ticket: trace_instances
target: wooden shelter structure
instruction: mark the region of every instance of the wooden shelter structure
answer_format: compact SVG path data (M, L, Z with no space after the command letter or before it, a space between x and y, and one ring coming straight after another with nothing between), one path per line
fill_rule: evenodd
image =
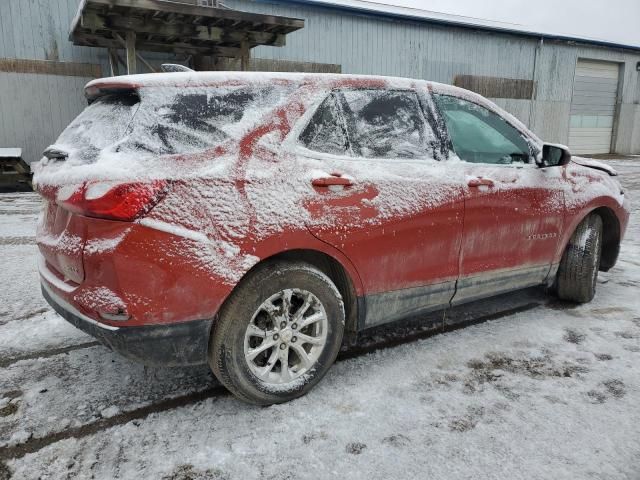
M139 53L145 51L184 54L191 65L198 70L217 69L218 59L231 58L240 60L242 70L248 70L251 48L262 45L273 46L284 46L286 35L304 27L304 20L278 16L251 13L225 8L217 2L212 6L199 5L196 0L167 1L163 0L82 0L72 24L69 37L73 44L80 46L103 47L108 49L111 74L118 75L122 64L127 74L136 73L138 60L151 71L156 69ZM122 60L117 52L124 48L126 58Z

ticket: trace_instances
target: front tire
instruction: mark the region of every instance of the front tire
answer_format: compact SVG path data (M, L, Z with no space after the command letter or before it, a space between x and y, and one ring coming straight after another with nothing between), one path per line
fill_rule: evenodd
M556 286L557 294L560 299L582 303L590 302L595 294L598 273L601 259L603 222L598 214L590 214L577 227L569 242L560 263L557 275Z
M211 335L208 355L211 369L224 386L240 399L254 404L265 405L285 402L304 395L321 380L335 360L342 342L345 314L341 295L331 280L314 266L303 262L267 262L243 279L222 308Z

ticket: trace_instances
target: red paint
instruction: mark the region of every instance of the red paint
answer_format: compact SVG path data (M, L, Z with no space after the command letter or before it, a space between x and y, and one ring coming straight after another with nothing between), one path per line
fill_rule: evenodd
M316 187L344 186L345 187L352 186L352 182L349 178L344 178L338 175L332 174L331 176L322 178L317 178L312 181L312 186Z
M380 169L380 161L371 161L371 168L347 158L333 163L326 176L312 180L306 175L294 180L304 195L296 207L307 214L308 222L266 232L254 229L257 219L256 198L248 196L247 187L274 189L300 159L290 152L278 153L260 145L261 138L276 131L282 142L309 106L296 101L274 111L269 121L255 127L241 139L198 154L171 156L181 168L214 161L219 157L233 155L235 166L228 178L191 179L172 183L166 197L151 211L156 214L168 199L183 199L184 219L165 219L190 230L194 222L208 227L200 232L217 241L230 225L220 225L192 200L200 190L215 187L238 193L238 218L245 218L240 235L231 238L241 254L265 259L285 251L304 249L322 252L343 265L359 296L434 284L500 269L557 264L576 225L593 209L605 206L615 212L624 233L629 211L617 203L612 192L565 208L567 194L580 178L603 183L604 175L582 167L573 167L570 175L563 166L559 182L549 182L549 169L457 163L448 178L433 174L432 165L390 160L388 176L369 174ZM81 191L65 202L56 201L57 186L44 186L38 190L46 201L46 214L38 232L38 245L50 272L60 280L49 287L80 311L101 323L119 325L165 324L213 317L237 283L204 268L192 251L203 247L195 240L135 223L88 217ZM256 186L247 175L253 161L272 162L274 177ZM332 83L330 87L383 88L386 82L378 79L351 77ZM115 314L122 310L131 317L125 322L110 322L100 318L100 311ZM112 304L101 298L92 302L92 293L102 288L114 293ZM94 242L119 238L113 249L92 249ZM139 87L117 82L94 84L94 88ZM301 87L310 99L316 87L308 83ZM58 288L59 281L75 289L72 293ZM70 211L69 204L85 206ZM102 212L88 212L100 218Z
M464 169L469 182L465 194L464 237L460 258L460 272L462 276L472 275L494 270L550 264L563 231L564 215L564 196L559 184L548 181L546 171L533 165L519 167L468 163ZM533 234L552 234L544 239L530 239Z

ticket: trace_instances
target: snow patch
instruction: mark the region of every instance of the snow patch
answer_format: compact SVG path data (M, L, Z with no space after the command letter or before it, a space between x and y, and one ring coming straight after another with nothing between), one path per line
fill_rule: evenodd
M106 253L115 250L129 232L131 228L127 228L120 234L115 237L109 238L101 238L89 239L86 243L84 248L86 253L93 254Z
M103 409L100 413L103 418L111 418L119 414L121 410L116 406L110 406L110 407Z

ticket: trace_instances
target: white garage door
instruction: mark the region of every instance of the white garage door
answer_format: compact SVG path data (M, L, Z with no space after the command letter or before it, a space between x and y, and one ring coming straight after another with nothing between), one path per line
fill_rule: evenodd
M619 67L617 63L586 60L578 60L576 69L570 117L569 146L572 152L577 154L586 153L610 153L613 126L615 111Z

